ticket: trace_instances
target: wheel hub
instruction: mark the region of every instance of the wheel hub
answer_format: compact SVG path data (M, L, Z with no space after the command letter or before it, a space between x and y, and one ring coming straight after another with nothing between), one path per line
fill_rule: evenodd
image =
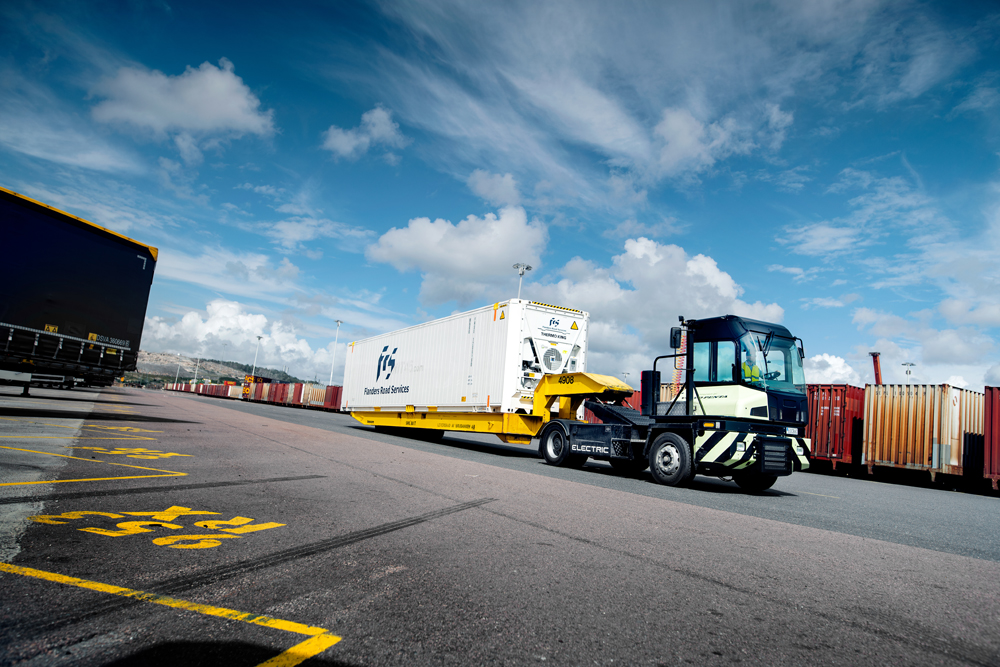
M679 453L673 445L667 445L660 449L655 458L655 464L660 472L667 476L673 475L680 467Z

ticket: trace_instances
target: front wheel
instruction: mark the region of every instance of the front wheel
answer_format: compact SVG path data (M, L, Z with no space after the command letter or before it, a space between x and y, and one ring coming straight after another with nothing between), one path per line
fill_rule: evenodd
M777 476L757 473L745 473L743 474L734 476L734 480L739 487L745 491L755 493L764 491L772 487L777 480Z
M649 451L649 467L655 481L668 486L679 486L690 482L692 475L691 451L687 442L677 434L671 433L664 433L657 437Z

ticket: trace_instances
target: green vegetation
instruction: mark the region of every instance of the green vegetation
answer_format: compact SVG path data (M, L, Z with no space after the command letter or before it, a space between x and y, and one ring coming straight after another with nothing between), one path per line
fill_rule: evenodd
M278 370L258 366L256 369L256 375L269 378L277 382L304 383L305 381ZM252 364L242 364L237 362L212 359L205 359L202 361L212 362L242 371L245 375L249 375L253 369ZM231 379L242 383L243 377L235 378L226 377L222 379Z

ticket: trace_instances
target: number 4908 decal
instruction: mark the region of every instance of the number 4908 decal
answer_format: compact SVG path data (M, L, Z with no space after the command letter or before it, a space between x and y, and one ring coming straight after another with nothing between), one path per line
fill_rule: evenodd
M558 381L561 384L573 384L575 381L575 377L571 375L561 375Z

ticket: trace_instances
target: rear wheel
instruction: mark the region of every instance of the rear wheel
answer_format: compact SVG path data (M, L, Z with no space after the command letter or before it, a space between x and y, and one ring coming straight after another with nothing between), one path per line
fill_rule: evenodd
M670 486L678 486L690 483L692 476L691 452L688 443L679 435L672 433L664 433L656 438L649 452L649 466L654 479L659 483Z
M734 480L739 487L746 491L755 493L764 491L772 487L777 480L777 476L757 473L746 473L734 476Z
M543 431L540 438L540 449L547 463L551 465L565 467L581 467L587 460L586 456L570 454L570 447L569 436L565 426L559 422L551 422Z

